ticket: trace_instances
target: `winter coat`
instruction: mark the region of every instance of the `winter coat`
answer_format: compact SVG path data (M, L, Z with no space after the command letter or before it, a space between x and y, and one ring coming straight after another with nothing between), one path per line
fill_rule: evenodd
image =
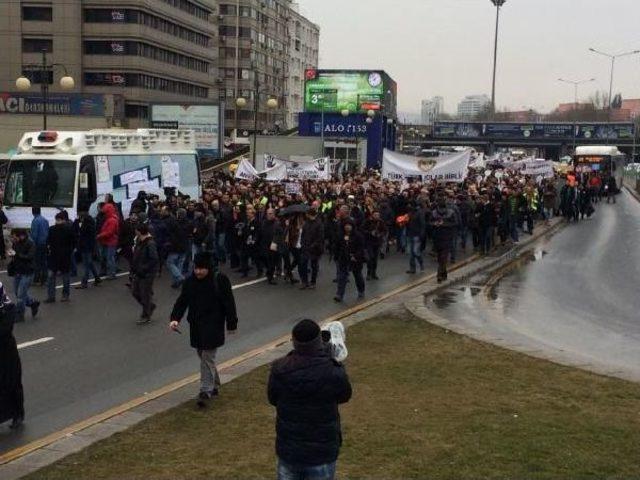
M91 216L87 215L84 219L76 219L74 222L75 233L77 238L77 250L82 253L91 253L95 250L96 240L96 225L95 221Z
M247 253L251 253L257 251L260 240L260 225L255 217L253 220L248 220L243 224L240 232L241 236L241 250Z
M449 249L455 233L455 227L457 224L455 211L448 207L442 209L439 207L432 211L431 222L434 238L433 237L434 245L438 250L445 249Z
M342 440L341 426L338 405L350 401L352 390L345 368L330 357L326 350L321 347L315 351L307 352L293 351L288 355L272 364L268 385L268 400L277 410L276 431L276 452L278 457L286 463L302 466L313 466L332 463L337 460Z
M15 251L15 255L13 259L11 268L15 273L17 275L30 275L34 273L35 265L35 245L28 237L24 240L13 244L13 250Z
M76 238L72 226L66 223L60 223L53 226L49 229L47 265L50 271L68 273L71 269L71 257L75 247Z
M318 258L322 255L324 247L324 230L322 222L320 218L316 217L315 219L307 219L302 227L301 244L302 253L303 252L310 256Z
M17 346L16 341L13 335L13 328L16 312L15 306L12 303L4 306L0 309L0 423L10 420L16 417L24 416L22 377L21 363Z
M366 261L365 243L362 235L355 229L351 233L349 239L345 239L345 234L343 233L336 243L335 256L334 258L337 264L346 267L350 267L360 265Z
M177 219L171 215L165 217L163 221L167 233L166 244L166 252L169 253L182 254L186 253L188 244L188 238L183 226L181 226Z
M97 238L98 243L104 246L111 247L118 247L119 227L119 219L116 208L113 204L108 203L103 206L102 210L105 216L104 222L103 222Z
M211 350L222 346L225 342L225 328L230 331L236 330L238 322L235 302L230 281L227 276L221 273L215 274L210 270L209 274L201 281L193 274L184 282L180 295L176 301L170 319L180 321L188 309L187 320L190 325L190 342L192 347L201 350Z
M419 237L421 238L425 232L425 221L424 216L421 209L417 209L410 213L410 217L407 226L406 230L406 234L408 238Z
M35 245L43 246L47 244L49 225L48 221L41 215L36 215L33 219L31 225L31 229L30 234L31 238Z
M259 249L262 253L266 253L270 250L270 246L274 239L275 229L278 224L277 220L264 220L261 225L260 234L260 238Z
M149 236L144 240L136 244L133 254L131 266L131 273L136 277L140 279L144 279L155 276L157 274L160 261L156 244L153 238Z
M365 221L363 228L365 235L365 244L369 249L374 250L378 249L381 247L383 239L388 231L386 224L381 220L376 220L372 218Z

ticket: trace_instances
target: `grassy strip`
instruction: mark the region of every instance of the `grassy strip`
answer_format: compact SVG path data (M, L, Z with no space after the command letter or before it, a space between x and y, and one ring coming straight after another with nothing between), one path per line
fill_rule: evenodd
M339 478L518 479L565 479L640 478L640 385L596 375L508 351L453 334L407 315L385 317L362 323L349 330L350 359L348 366L354 387L354 399L342 409L344 443L339 465ZM267 369L262 368L225 386L213 409L201 413L190 403L159 415L31 475L28 479L196 479L275 478L274 413L265 400Z

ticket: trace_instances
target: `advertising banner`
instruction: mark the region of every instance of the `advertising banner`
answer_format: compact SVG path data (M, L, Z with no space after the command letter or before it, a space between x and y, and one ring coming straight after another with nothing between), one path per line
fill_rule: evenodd
M88 94L62 94L52 93L48 95L47 108L47 115L76 115L100 117L105 115L104 99L104 95ZM44 105L42 96L38 94L8 93L0 93L0 114L27 114L42 115L44 111Z
M450 123L436 122L434 125L434 137L467 137L472 138L482 136L482 124L466 123Z
M221 109L219 105L172 105L156 104L151 106L151 124L156 128L167 128L168 126L193 130L196 136L197 149L200 155L220 158L222 150L221 120Z
M634 137L635 128L634 124L630 123L628 124L579 124L576 128L576 137L580 139L602 139L606 140L631 139Z
M382 105L385 101L384 73L379 71L326 71L310 69L305 72L305 112L317 112L336 113L346 109L351 113L365 113L369 110L380 110Z
M401 154L396 152L384 149L382 169L382 175L384 179L400 181L410 178L418 178L424 182L436 181L444 183L448 182L459 183L463 182L467 176L471 154L470 150L445 156L434 158L423 158Z

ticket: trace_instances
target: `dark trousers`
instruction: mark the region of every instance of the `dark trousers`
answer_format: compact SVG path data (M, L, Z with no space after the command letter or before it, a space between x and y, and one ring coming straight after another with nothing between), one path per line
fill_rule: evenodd
M274 274L276 268L279 264L280 260L280 253L273 251L269 250L263 254L263 260L266 266L266 274L269 281L273 280Z
M298 266L298 270L301 281L304 285L309 285L309 268L311 268L311 284L315 285L316 283L319 270L319 260L317 256L312 256L306 252L302 252L300 256L300 261Z
M47 280L48 276L47 261L47 245L35 245L35 257L34 261L35 265L34 274L34 284L43 283Z
M142 316L148 317L150 316L154 306L153 301L153 288L154 276L151 275L147 278L142 278L134 277L132 284L132 295L142 307Z
M438 273L437 277L439 281L446 280L448 275L447 269L447 265L450 253L449 248L437 248Z
M379 253L380 249L379 245L369 245L367 248L368 257L367 264L367 277L373 277L377 276L378 258Z
M242 275L247 275L250 269L249 262L251 259L251 263L256 267L258 275L262 275L262 263L255 249L242 249L240 256L240 271L244 274Z
M352 263L351 265L337 264L337 292L336 296L340 299L343 299L350 271L353 275L358 292L361 296L365 291L365 282L362 274L363 264L361 263Z
M88 284L89 276L91 274L93 275L94 279L99 280L99 276L97 270L93 261L93 255L91 251L82 251L81 254L84 272L81 282L84 287Z

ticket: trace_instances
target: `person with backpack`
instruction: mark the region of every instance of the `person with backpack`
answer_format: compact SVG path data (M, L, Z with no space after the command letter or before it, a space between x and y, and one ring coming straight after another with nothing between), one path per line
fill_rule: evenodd
M197 400L197 407L205 408L211 399L219 394L220 380L216 365L216 356L218 349L225 344L225 331L229 334L236 334L238 323L235 300L233 295L231 283L226 275L214 272L211 255L206 251L195 256L193 274L184 281L181 292L174 305L170 318L169 328L174 331L179 332L179 323L188 311L187 320L190 325L190 344L196 350L200 360L200 390Z

